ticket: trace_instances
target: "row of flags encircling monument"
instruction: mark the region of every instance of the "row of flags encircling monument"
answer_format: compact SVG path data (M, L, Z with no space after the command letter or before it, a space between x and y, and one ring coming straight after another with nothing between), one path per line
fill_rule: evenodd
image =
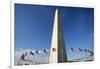
M19 63L22 59L22 61L26 61L25 57L28 56L30 56L31 54L31 56L35 57L37 55L41 55L40 51L39 53L40 50L35 50L34 52L32 51L28 52L24 52L20 57ZM90 57L94 55L93 51L91 50L79 48L69 48L74 54L78 52L82 52L89 53L88 57L89 55ZM42 52L45 54L49 54L50 53L47 49L43 49ZM41 58L43 58L42 56ZM55 52L55 49L54 50ZM81 61L81 58L80 59ZM73 60L74 62L74 59ZM29 54L29 55L28 55L28 54Z

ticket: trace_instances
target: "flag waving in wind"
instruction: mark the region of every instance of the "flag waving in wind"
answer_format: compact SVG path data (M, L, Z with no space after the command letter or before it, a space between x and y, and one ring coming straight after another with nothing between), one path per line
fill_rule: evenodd
M38 49L37 51L36 49L36 54L40 55L39 54Z
M72 51L75 52L74 48L71 48Z
M94 55L93 51L88 50L88 51L90 54L90 56L93 56Z
M45 52L43 53L47 53L47 50L46 49L42 50Z
M25 56L24 54L21 56L21 60L25 61Z
M82 52L83 50L81 48L77 48L80 49L78 50Z
M31 50L30 54L34 56L34 54Z
M84 49L85 52L87 52L87 49Z

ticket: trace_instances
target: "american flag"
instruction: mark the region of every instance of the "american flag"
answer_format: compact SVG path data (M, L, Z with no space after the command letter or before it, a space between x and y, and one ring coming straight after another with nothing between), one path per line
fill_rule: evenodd
M24 62L25 60L25 56L26 55L22 54L21 58Z
M71 48L72 51L75 52L74 48Z
M80 49L78 50L82 52L83 50L81 48L77 48Z
M36 54L40 55L39 54L38 49L37 51L36 49Z
M30 54L34 56L34 54L31 50Z
M43 53L47 53L47 50L46 49L42 50L45 52Z

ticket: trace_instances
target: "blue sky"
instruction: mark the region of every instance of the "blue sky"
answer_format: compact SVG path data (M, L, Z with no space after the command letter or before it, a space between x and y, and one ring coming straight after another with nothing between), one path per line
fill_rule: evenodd
M67 53L70 58L73 56L73 57L76 55L70 54L70 49L71 47L76 48L82 48L93 49L94 43L93 45L94 35L94 9L92 8L88 8L72 7L67 7L51 6L45 6L37 5L21 4L15 4L15 50L26 49L38 49L49 48L50 50L52 34L53 30L53 25L55 12L56 8L59 8L60 13L61 17L62 27L64 33L64 37Z

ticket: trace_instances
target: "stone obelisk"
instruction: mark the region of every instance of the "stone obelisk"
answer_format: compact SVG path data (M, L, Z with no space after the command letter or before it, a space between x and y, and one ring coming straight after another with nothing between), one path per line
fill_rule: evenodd
M65 46L63 32L61 27L61 23L59 11L60 10L56 9L55 14L54 23L53 30L52 39L51 46L50 57L50 61L48 62L53 63L60 63L67 62L67 56L66 52L65 48L66 50Z

